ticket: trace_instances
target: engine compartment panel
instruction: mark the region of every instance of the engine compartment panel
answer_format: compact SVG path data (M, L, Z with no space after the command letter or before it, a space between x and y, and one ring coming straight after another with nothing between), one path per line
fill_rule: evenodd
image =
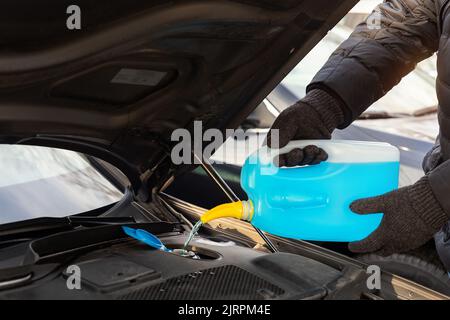
M277 253L271 254L238 245L232 242L222 242L218 239L203 237L195 237L190 249L198 254L201 258L195 259L153 249L131 238L125 237L104 245L80 252L63 251L64 245L60 246L61 253L57 254L50 252L36 260L34 267L47 268L48 272L40 274L35 273L32 280L15 287L2 289L0 282L0 299L162 299L166 300L177 299L187 300L214 299L228 300L243 299L250 300L273 299L317 299L324 298L338 288L337 283L345 278L345 272L309 258L289 253ZM167 232L159 235L164 244L170 248L180 248L186 239L186 234L181 232ZM73 266L78 267L81 278L81 288L70 290L67 284L71 279ZM50 239L40 240L34 248L43 247L43 243L51 243ZM97 234L105 233L106 227L94 229ZM362 281L359 278L353 280L358 283ZM163 232L167 230L158 226Z

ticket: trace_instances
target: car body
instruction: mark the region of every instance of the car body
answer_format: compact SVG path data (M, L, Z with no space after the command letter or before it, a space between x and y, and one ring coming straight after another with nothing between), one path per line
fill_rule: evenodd
M403 187L414 183L423 176L422 161L426 154L433 146L439 130L437 115L437 103L434 84L435 80L436 57L434 56L419 64L398 86L373 105L357 120L351 125L343 130L336 130L333 134L333 139L386 142L397 147L400 152L400 173L399 186ZM211 157L210 161L241 198L246 199L247 196L240 186L240 169L249 154L255 152L264 142L268 131L278 114L305 96L306 86L338 45L350 35L351 29L347 26L348 20L355 24L354 13L350 12L346 17L321 40L318 44L284 79L268 96L264 101L244 122L241 127L246 131L240 135L230 137L220 149ZM436 252L434 245L431 241L423 247L407 254L395 255L389 259L400 260L386 263L382 257L375 255L362 255L357 257L369 263L382 264L388 270L444 292L450 293L450 282ZM171 193L205 208L211 208L227 200L218 192L211 187L211 183L205 180L205 173L199 170L189 173L178 185L172 186ZM317 244L350 256L355 257L347 248L347 244L321 242ZM181 194L179 188L183 189L184 181L198 181L197 193ZM420 270L422 265L427 265L428 271ZM208 196L197 197L199 193ZM438 273L438 279L432 279Z
M192 132L195 121L202 121L204 127L217 129L236 128L323 36L356 2L352 0L218 1L78 1L85 22L80 30L67 29L65 12L72 1L46 0L39 6L28 7L17 1L6 1L7 10L0 12L3 48L0 52L0 143L17 146L35 146L71 150L89 157L100 174L123 193L121 199L107 206L62 217L43 216L0 225L0 299L9 299L358 299L447 298L438 293L388 273L381 273L383 287L374 291L366 286L366 266L362 263L310 244L267 236L243 223L224 221L225 228L214 224L205 227L189 248L200 260L150 248L124 234L123 226L139 228L156 235L171 249L181 248L201 209L166 194L167 186L198 164L175 164L170 157L171 135L176 128ZM203 160L202 165L229 197L230 190ZM79 283L70 281L78 273ZM93 191L84 189L91 196Z

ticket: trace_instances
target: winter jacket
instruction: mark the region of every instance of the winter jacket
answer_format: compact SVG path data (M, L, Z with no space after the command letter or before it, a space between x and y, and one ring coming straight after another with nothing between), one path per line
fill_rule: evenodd
M341 44L314 78L306 90L320 89L325 90L340 101L346 118L339 128L345 128L373 103L380 98L401 80L406 75L413 70L418 62L429 57L437 51L437 76L436 87L439 104L438 116L440 127L440 132L435 145L425 158L423 164L424 169L427 174L434 193L443 209L450 214L450 0L387 0L377 6L365 22L359 25L347 40ZM450 265L446 267L450 270Z

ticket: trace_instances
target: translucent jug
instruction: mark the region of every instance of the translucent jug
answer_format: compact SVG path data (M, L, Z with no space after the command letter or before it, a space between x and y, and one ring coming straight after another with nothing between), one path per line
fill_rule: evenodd
M378 227L383 214L361 215L353 213L348 206L357 199L379 195L397 188L399 176L399 150L387 143L334 140L321 140L319 141L296 141L289 143L286 147L276 151L265 147L249 157L243 167L241 175L241 184L253 204L254 210L251 223L263 230L280 236L299 239L322 241L353 241L363 239ZM274 164L274 157L281 153L285 153L295 148L302 148L308 145L315 145L325 150L329 156L328 160L317 165L288 168L277 168Z
M382 214L359 215L351 211L349 206L353 200L379 195L397 189L399 176L399 150L388 143L335 140L312 140L308 141L293 141L283 148L278 150L263 147L247 159L242 169L241 184L250 200L216 207L202 217L202 223L221 217L234 217L249 221L255 226L274 235L297 239L323 241L349 242L363 239L378 227L382 218ZM295 148L302 148L308 145L315 145L324 149L329 155L328 160L317 165L303 166L288 168L278 168L273 162L277 155L288 152Z

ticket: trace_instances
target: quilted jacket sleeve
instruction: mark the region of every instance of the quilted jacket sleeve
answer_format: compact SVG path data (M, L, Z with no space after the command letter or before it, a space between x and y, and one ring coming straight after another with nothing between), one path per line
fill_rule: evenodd
M375 8L373 12L364 23L360 24L346 41L341 44L314 78L308 87L308 91L317 88L325 90L342 100L345 116L345 121L339 128L346 127L372 104L399 82L403 77L415 68L416 63L430 56L437 50L439 39L437 24L436 0L386 0Z

